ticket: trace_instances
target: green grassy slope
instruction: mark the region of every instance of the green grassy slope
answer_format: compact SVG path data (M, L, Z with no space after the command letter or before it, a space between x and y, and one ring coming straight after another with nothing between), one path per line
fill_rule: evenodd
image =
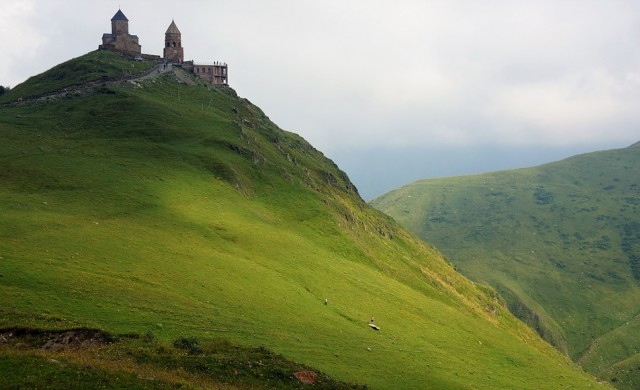
M638 302L640 297L640 184L637 173L640 168L640 148L636 146L623 149L587 154L534 168L422 181L402 187L373 201L372 205L394 217L422 238L434 244L455 263L463 274L494 286L507 300L512 311L532 325L551 342L596 373L637 353L635 333L624 330L638 324Z
M382 388L555 388L599 386L594 380L509 314L491 288L475 285L463 277L436 251L363 202L344 173L299 136L279 129L257 108L227 87L215 87L201 82L191 86L178 82L172 72L140 83L140 87L104 84L81 96L71 94L46 103L25 101L0 107L0 317L0 327L23 326L46 328L92 327L115 333L153 333L161 342L182 337L221 338L248 346L262 345L287 358L314 367L341 380ZM366 325L373 314L382 330L375 332ZM46 85L53 76L45 72L38 80ZM21 97L21 85L11 91Z
M68 88L85 84L89 82L104 82L122 79L144 73L154 66L153 61L134 61L132 56L124 54L116 54L105 51L95 51L58 65L43 74L32 77L20 84L20 88L15 88L0 97L0 104L22 99L38 97L56 92Z

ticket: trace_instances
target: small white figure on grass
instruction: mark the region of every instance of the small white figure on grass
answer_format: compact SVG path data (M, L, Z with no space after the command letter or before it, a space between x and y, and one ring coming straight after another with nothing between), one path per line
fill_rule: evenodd
M374 316L371 316L371 319L368 325L373 329L377 331L381 329L376 325L375 326L374 320L375 322Z

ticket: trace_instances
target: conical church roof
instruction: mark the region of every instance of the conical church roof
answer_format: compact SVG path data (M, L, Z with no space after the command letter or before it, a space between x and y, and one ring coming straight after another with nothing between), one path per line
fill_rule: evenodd
M166 32L166 34L182 34L173 20L172 21Z
M112 21L120 21L118 20L128 21L127 17L123 14L123 12L119 9L116 14L115 14L111 20Z

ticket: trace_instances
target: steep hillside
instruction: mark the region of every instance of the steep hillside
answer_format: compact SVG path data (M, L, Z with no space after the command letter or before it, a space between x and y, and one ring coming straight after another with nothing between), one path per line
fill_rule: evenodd
M57 76L53 69L26 82L28 93L17 85L0 108L0 296L0 327L67 329L81 326L117 334L135 334L186 348L203 358L217 350L191 348L194 338L206 346L220 338L247 346L261 346L339 379L378 388L557 388L598 386L596 382L508 313L492 289L467 281L436 251L363 202L345 174L299 136L279 129L255 106L228 87L208 85L176 69L136 82L86 77L86 83L65 82L66 91L37 90L38 85L49 86ZM156 362L181 372L178 363L164 363L167 346L125 345L98 356L126 357L124 365L100 363L100 370L127 370L129 359L138 365ZM0 349L0 367L15 367L17 358L38 365L44 352L27 355L10 347ZM64 65L72 70L97 58L116 65L123 59L112 53L94 52ZM245 362L242 368L265 365L262 358ZM367 325L372 315L381 330L375 332ZM203 361L198 375L213 375ZM60 368L77 367L80 356ZM11 370L12 379L20 382L20 374ZM293 374L282 370L283 378Z
M391 192L373 201L374 206L392 216L422 238L436 245L467 277L493 285L507 301L511 310L538 330L544 337L594 373L598 373L638 353L636 332L631 331L639 325L640 275L640 147L633 147L583 155L534 168L498 172L486 174L420 181Z

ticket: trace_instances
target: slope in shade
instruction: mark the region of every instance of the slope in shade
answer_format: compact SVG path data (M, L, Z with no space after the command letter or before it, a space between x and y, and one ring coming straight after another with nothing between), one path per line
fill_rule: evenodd
M435 244L453 261L461 272L473 279L491 284L504 296L513 312L532 326L550 342L594 373L605 373L614 365L635 355L635 333L627 331L637 322L637 303L640 298L640 185L637 173L640 168L640 151L635 144L627 148L587 154L534 168L497 172L488 174L419 181L393 191L373 201L372 205L392 216L423 239Z

